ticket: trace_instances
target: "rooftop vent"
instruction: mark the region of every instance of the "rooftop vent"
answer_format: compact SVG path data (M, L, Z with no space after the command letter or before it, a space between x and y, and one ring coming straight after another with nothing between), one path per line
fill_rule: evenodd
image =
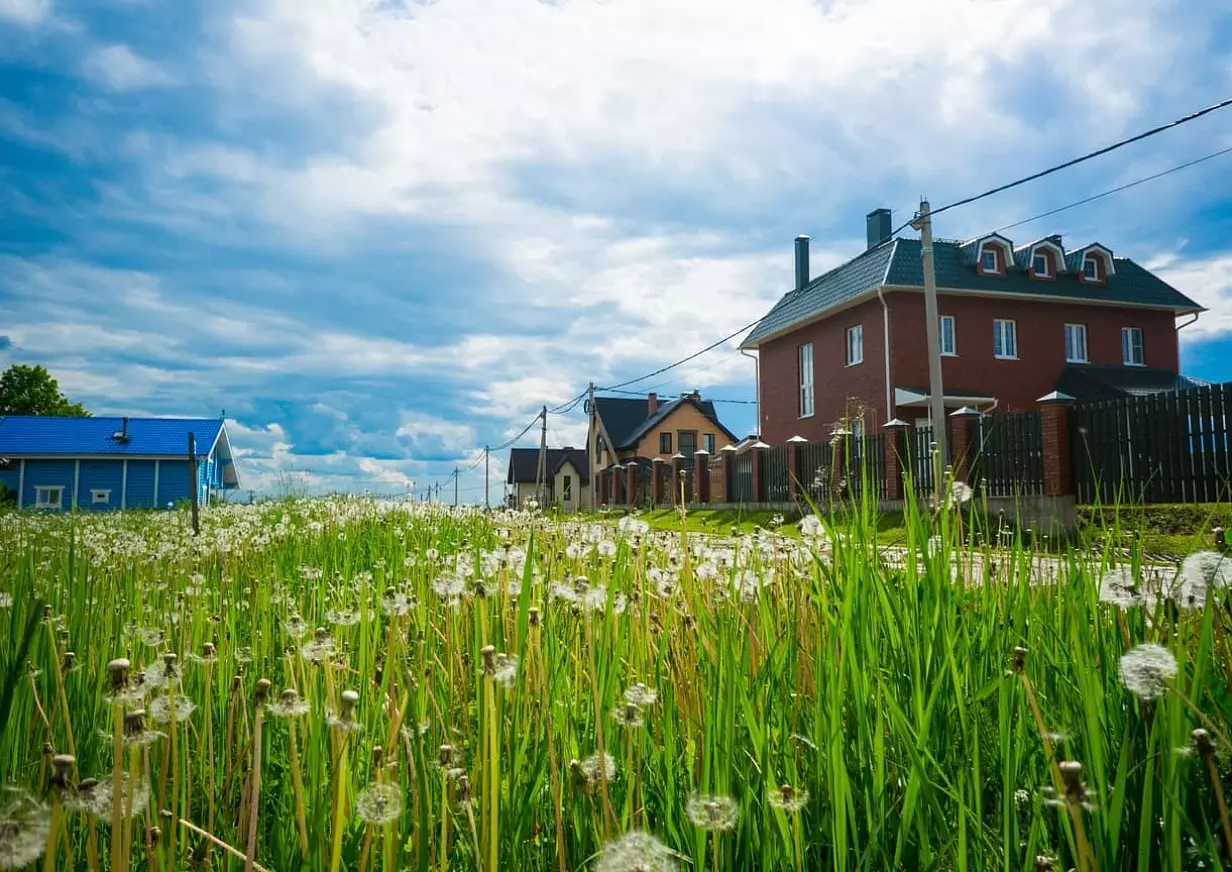
M866 217L867 237L867 248L871 250L887 240L892 236L892 214L890 209L878 208L869 213Z
M131 440L128 434L128 424L129 420L127 416L122 418L122 428L112 434L110 438L122 442L127 443Z

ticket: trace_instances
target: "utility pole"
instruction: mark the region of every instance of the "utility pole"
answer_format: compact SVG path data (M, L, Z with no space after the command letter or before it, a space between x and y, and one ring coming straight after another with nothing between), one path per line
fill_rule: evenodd
M458 501L459 495L458 491L459 479L459 470L456 465L453 473L454 483L454 498L453 503L454 507L458 507Z
M544 404L541 413L541 441L538 462L537 479L536 500L542 510L545 504L546 464L547 418L547 408Z
M592 380L588 387L587 409L589 418L587 442L587 462L590 468L588 472L590 499L590 508L592 512L597 511L597 489L596 476L598 460L597 453L596 415L594 398L595 386Z
M929 367L930 416L932 422L933 440L937 447L937 455L934 464L934 490L939 494L944 486L941 473L948 461L948 453L942 372L939 342L939 317L936 286L932 222L929 202L922 198L917 218L912 224L921 234L921 252L924 283L927 350Z
M489 468L490 450L488 445L485 445L484 452L485 478L485 485L484 490L485 494L484 501L485 509L490 509L489 486Z
M199 494L198 467L195 446L195 438L194 433L190 432L187 439L187 444L190 478L191 519L194 537L199 535Z

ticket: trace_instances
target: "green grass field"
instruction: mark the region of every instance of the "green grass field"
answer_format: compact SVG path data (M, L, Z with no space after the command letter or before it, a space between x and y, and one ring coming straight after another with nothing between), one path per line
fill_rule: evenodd
M1217 554L1192 555L1178 575L1162 578L1088 550L1062 553L1056 581L1030 584L1031 552L1021 541L972 561L956 514L877 520L864 511L806 531L769 532L773 518L694 515L683 532L679 515L560 520L339 497L212 509L195 540L182 513L64 517L0 514L0 777L13 788L0 802L0 868L359 870L886 870L1186 870L1227 868L1228 733L1232 678L1229 570ZM886 558L887 539L904 545L903 558Z

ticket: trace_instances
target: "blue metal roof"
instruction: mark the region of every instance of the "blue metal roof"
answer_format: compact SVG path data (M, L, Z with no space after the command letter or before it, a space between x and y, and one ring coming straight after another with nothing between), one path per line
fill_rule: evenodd
M126 440L115 437L124 427L124 419L119 417L96 417L84 418L37 416L0 416L0 457L60 456L79 457L96 456L187 457L188 433L193 432L198 454L205 455L210 451L225 425L221 419L155 418L128 418Z

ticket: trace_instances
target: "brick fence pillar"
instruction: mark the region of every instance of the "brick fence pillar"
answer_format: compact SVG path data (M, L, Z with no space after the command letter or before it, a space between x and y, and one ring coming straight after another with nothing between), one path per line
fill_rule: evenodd
M678 453L672 456L672 478L671 482L672 494L672 505L679 505L682 497L682 483L684 480L684 462L685 458L682 454Z
M720 450L723 487L723 501L727 503L734 503L734 459L736 452L734 446L729 445Z
M638 477L639 468L636 462L630 462L626 468L626 501L629 508L633 508L636 504Z
M657 506L663 502L663 462L660 457L653 458L651 467L652 473L652 505Z
M762 477L762 448L753 447L749 450L752 452L751 475L751 487L752 497L751 502L756 503L760 503L764 501L764 491Z
M695 501L700 504L706 504L710 502L709 452L704 449L698 449L694 456L694 491Z
M904 500L903 477L903 462L905 455L905 441L908 423L895 417L883 426L884 436L885 500Z
M965 406L950 414L951 424L951 464L953 480L970 484L968 476L974 468L978 447L975 443L975 429L980 417L978 410Z
M1044 496L1065 496L1074 494L1072 468L1069 418L1074 397L1054 391L1037 400L1041 405L1041 425L1044 489Z

